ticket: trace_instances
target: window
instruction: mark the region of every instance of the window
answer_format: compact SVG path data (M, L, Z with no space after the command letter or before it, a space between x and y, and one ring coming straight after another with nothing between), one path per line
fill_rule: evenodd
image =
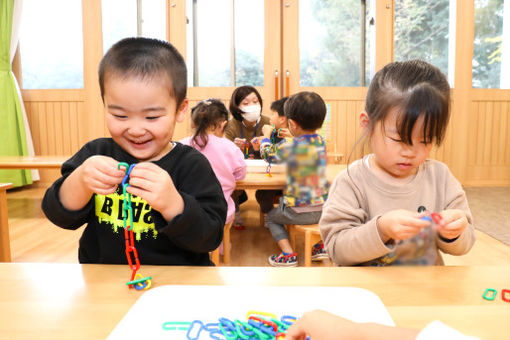
M115 43L123 38L140 36L159 39L166 40L166 19L165 0L102 0L102 20L103 42L103 54Z
M473 64L473 75L472 86L475 88L495 88L510 89L510 18L510 1L498 0L475 0L475 30Z
M300 86L365 86L369 81L373 72L374 60L371 45L374 40L374 20L370 8L374 8L369 1L361 0L329 1L319 0L300 0L299 5L299 42L300 64Z
M455 0L395 0L395 7L394 36L394 60L399 61L414 59L422 59L438 67L447 76L451 84L453 84L454 74L455 44Z
M83 44L81 0L48 0L44 1L36 0L25 0L24 4L20 29L20 53L22 69L22 84L24 89L56 89L83 88Z
M264 0L186 0L187 28L187 50L188 84L194 86L212 87L217 86L237 86L242 85L263 86L264 64Z

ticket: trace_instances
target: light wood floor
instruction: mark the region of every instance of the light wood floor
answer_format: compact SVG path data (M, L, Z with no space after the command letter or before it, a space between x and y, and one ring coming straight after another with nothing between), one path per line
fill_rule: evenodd
M7 194L11 244L11 250L13 262L54 262L77 263L77 255L78 241L82 232L82 228L75 231L64 230L57 227L47 220L42 212L40 206L46 188L33 186L29 188L9 190ZM231 230L232 248L231 266L268 266L267 260L268 256L279 251L268 230L259 226L259 211L253 192L248 192L250 200L242 205L242 215L247 226L245 230ZM477 231L477 241L474 247L466 256L444 256L447 265L467 265L510 264L510 248L504 244L482 232ZM297 238L298 253L302 253L302 240ZM330 265L329 261L324 261L313 265ZM303 263L302 257L297 260Z

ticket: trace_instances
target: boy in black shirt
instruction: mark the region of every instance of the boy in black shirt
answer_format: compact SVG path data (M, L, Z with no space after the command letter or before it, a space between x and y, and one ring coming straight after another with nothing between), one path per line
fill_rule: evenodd
M183 58L173 46L165 42L147 38L127 38L116 43L104 56L99 67L99 79L102 98L105 105L107 126L112 138L99 138L88 143L62 166L62 176L47 191L42 203L43 211L52 222L65 229L76 229L88 222L80 240L79 263L99 263L126 264L122 202L123 198L121 183L125 174L119 167L119 162L131 164L137 163L132 170L127 191L132 194L133 224L136 246L141 264L192 265L212 265L208 253L216 248L221 243L227 208L221 187L206 158L194 149L171 141L176 122L183 122L188 106L186 95L186 68Z

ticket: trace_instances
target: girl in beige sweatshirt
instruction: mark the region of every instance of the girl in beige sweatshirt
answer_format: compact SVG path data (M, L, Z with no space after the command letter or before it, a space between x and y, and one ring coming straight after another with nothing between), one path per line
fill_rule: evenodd
M464 191L446 165L437 161L427 159L434 142L438 147L442 142L449 119L450 105L450 89L446 78L439 69L422 60L389 63L375 75L368 90L365 112L360 114L360 123L365 133L369 137L372 154L354 162L336 177L331 187L328 199L324 206L319 225L327 252L336 265L378 265L403 264L439 265L444 264L439 251L460 256L470 250L475 240L472 218ZM442 219L437 223L432 223L428 217L433 212L440 213ZM418 207L426 207L427 211L419 213Z

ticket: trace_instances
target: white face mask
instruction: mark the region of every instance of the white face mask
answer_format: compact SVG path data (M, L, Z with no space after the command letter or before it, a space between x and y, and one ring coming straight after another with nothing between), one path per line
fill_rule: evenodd
M243 118L244 119L249 122L253 122L257 121L260 117L261 111L261 106L259 105L248 105L250 106L245 106L241 109L244 113L242 114Z

